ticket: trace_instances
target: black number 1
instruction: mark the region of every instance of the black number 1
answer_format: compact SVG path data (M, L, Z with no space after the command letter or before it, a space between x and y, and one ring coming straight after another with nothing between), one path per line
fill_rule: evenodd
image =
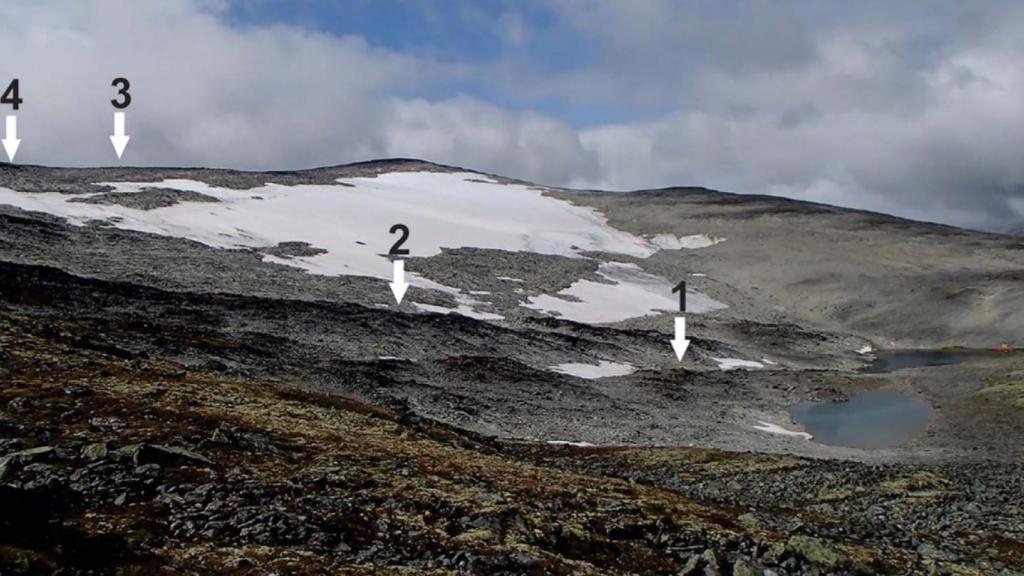
M128 91L130 87L129 81L124 77L113 79L112 86L115 87L119 87L118 93L123 99L119 101L116 99L110 100L113 106L118 109L126 109L131 104L132 98Z
M19 96L19 79L13 79L0 98L0 104L10 104L16 112L20 107L24 100Z
M409 228L403 224L396 224L391 227L390 233L394 235L397 231L401 231L402 235L398 240L391 248L389 252L390 256L408 255L410 253L408 249L400 248L405 243L409 236Z
M673 288L672 292L674 293L678 292L680 301L679 308L680 306L680 312L686 312L686 281L681 281Z

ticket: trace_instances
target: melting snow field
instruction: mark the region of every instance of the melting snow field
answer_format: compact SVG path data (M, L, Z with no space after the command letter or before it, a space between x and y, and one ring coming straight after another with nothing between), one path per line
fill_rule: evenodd
M145 211L117 205L101 205L67 201L93 194L21 193L0 189L0 202L62 216L76 225L117 216L117 228L185 238L220 248L273 246L284 241L305 241L328 252L284 261L318 274L359 275L390 279L392 271L389 260L383 257L397 238L388 232L394 223L403 223L411 229L410 240L404 245L414 257L439 255L442 247L474 247L572 256L582 251L601 251L647 257L656 250L643 240L610 227L597 212L542 195L539 191L524 186L483 182L477 174L419 173L389 173L377 177L341 180L342 185L266 186L249 190L231 190L186 180L167 180L155 183L105 183L120 192L135 192L154 187L198 192L219 199L218 203L183 202L169 207Z
M636 264L611 262L601 264L598 273L607 283L581 279L555 295L543 295L530 298L526 307L558 315L563 318L582 323L612 323L636 317L678 310L678 298L672 294L673 286L664 278L643 272ZM701 293L687 291L687 312L702 313L723 308L727 306Z
M752 427L755 429L769 433L789 436L800 437L809 440L813 438L813 436L807 432L790 430L781 426L763 421L759 421L759 424Z
M133 193L149 188L162 188L196 192L216 198L218 202L186 202L150 210L80 202L96 193L72 195L55 193L23 193L0 188L0 203L61 216L76 226L103 219L116 228L188 239L219 248L261 248L298 240L327 251L313 256L285 258L266 255L265 261L297 267L321 275L358 275L391 280L392 266L385 255L397 238L388 232L393 224L402 223L410 228L410 238L404 245L415 258L439 254L442 248L474 247L577 257L583 252L598 251L645 258L664 248L697 248L723 241L703 234L678 238L664 233L649 240L612 228L598 211L544 195L538 189L490 181L475 173L397 172L370 178L343 179L336 185L264 186L248 190L220 188L189 180L167 180L149 183L108 183L118 192ZM635 264L602 264L600 274L608 283L580 280L558 295L543 295L532 298L526 306L582 322L613 322L676 308L669 281L641 271ZM453 312L491 321L503 318L498 314L478 311L471 295L409 273L408 280L414 286L453 293L459 305L454 309L417 305L420 309L444 313ZM688 294L689 310L697 313L726 307L701 293ZM583 302L572 302L559 295L578 298ZM504 277L509 283L521 280Z
M586 379L597 379L607 377L627 375L635 372L636 368L631 365L605 361L601 360L597 365L577 363L567 363L549 367L553 371Z

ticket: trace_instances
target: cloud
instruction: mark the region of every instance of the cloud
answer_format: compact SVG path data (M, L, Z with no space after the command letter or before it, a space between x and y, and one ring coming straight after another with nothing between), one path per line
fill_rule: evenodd
M739 192L773 193L984 229L1005 229L1020 219L1010 207L1024 195L1024 130L1024 72L1017 63L1024 57L1018 31L1024 23L1024 11L1007 4L922 3L901 18L885 20L885 10L864 9L845 19L846 9L830 2L831 18L816 18L809 9L796 16L782 6L771 16L762 2L728 3L727 13L693 9L693 4L640 0L644 9L633 14L618 3L579 2L568 7L570 23L598 36L609 54L601 65L578 71L570 78L547 79L550 92L582 90L604 98L615 84L646 93L635 98L664 100L679 110L652 120L593 127L580 134L586 148L597 153L600 177L577 184L624 189L680 183L697 183ZM653 55L659 47L671 53L700 51L699 58L683 55L675 59Z
M375 124L385 113L379 101L449 71L434 63L373 49L358 37L337 38L286 27L235 29L224 25L210 2L124 2L96 1L70 4L65 2L14 3L27 8L23 13L6 3L7 22L18 22L0 38L2 53L20 56L6 59L0 69L5 77L19 77L25 102L20 118L23 146L19 160L79 165L112 162L106 141L112 123L112 79L122 75L132 81L133 104L127 111L132 142L124 159L129 163L219 165L247 168L306 165L375 152Z
M470 166L507 176L527 175L531 181L563 183L584 175L597 176L598 167L594 156L584 148L578 134L564 123L533 113L514 113L468 98L456 98L440 102L420 100L393 102L384 132L387 136L386 155L450 159L453 164Z
M116 164L107 136L112 128L111 79L122 75L132 80L133 106L128 110L129 146L123 163L141 165L198 165L258 169L300 168L390 156L415 156L549 184L621 189L698 184L739 192L779 194L986 229L1001 229L1020 221L1024 194L1024 48L1018 32L1024 24L1024 7L1003 2L825 2L781 4L767 1L563 0L499 3L492 12L457 1L473 16L436 14L428 29L439 32L470 21L501 39L502 50L485 57L466 46L464 58L452 57L450 38L444 51L371 45L359 35L336 36L293 26L229 25L230 0L166 0L149 2L9 0L0 7L0 84L18 76L25 104L18 114L23 143L17 160L58 165ZM586 126L572 125L576 110L588 110ZM599 121L600 111L613 111L616 120Z
M210 166L256 169L300 168L392 156L419 157L547 182L564 182L578 175L594 175L596 168L582 148L577 133L562 121L532 113L508 111L464 95L430 100L417 96L465 77L465 66L373 47L357 36L336 37L287 26L230 27L222 20L225 2L195 1L129 3L95 0L71 4L62 1L5 3L0 10L8 30L0 38L0 52L20 56L0 62L0 79L19 77L25 103L18 115L23 143L17 161L58 165L103 165L117 163L107 138L112 127L112 78L123 76L131 79L133 102L127 112L130 141L124 164ZM518 16L510 15L501 22L515 41Z

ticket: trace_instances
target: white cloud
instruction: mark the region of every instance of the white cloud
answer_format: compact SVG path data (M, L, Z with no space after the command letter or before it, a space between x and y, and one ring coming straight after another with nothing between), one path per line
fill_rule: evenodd
M0 51L18 56L0 62L0 79L20 77L24 105L19 114L23 144L18 161L81 165L114 162L106 137L112 127L111 80L119 75L131 79L133 102L127 113L132 140L125 157L126 163L212 165L246 168L303 167L377 155L384 147L379 127L388 114L387 99L458 73L453 67L372 48L359 37L339 38L286 27L234 29L223 24L208 2L131 2L94 1L70 4L66 2L5 2L7 29L0 37Z
M440 102L416 101L394 101L382 132L386 134L386 155L391 156L407 156L439 159L504 175L518 176L545 183L562 183L582 174L596 174L597 166L592 157L583 147L576 132L564 124L547 117L530 113L515 114L469 98L457 98Z
M413 156L550 184L617 188L699 184L738 192L775 193L976 227L1001 228L1018 219L1024 181L1024 77L1019 29L1024 25L1024 7L997 2L821 3L794 6L762 1L681 3L668 0L574 0L549 3L558 20L540 25L508 2L490 24L504 42L493 62L468 53L464 60L440 62L422 53L401 53L372 46L358 36L335 37L292 27L231 27L222 20L228 0L112 1L6 0L0 12L0 84L19 76L25 103L18 115L22 142L18 161L63 165L116 164L107 136L112 128L111 80L118 75L132 79L134 101L127 114L131 141L123 163L142 165L195 165L275 169L299 168L389 156ZM653 116L577 129L557 117L527 111L536 103L553 101L562 109L660 110ZM587 43L589 57L560 63L556 54L530 51L552 37ZM454 86L476 86L478 94L501 94L498 105L482 97L453 96ZM475 14L473 22L486 23L487 13Z
M1007 209L1011 200L1024 194L1024 73L1017 63L1024 59L1024 46L1017 41L1024 11L1000 3L968 7L945 3L921 5L913 17L889 20L868 5L851 19L842 19L845 9L829 3L835 21L812 25L807 14L795 21L780 7L775 18L762 19L764 3L750 2L727 18L671 3L651 1L635 15L615 2L574 3L570 21L604 39L608 57L598 66L576 71L564 86L549 78L552 93L615 84L645 93L637 99L659 99L680 109L651 121L599 126L583 131L584 146L598 155L599 177L577 179L578 184L621 189L676 184L700 184L738 192L773 193L979 228L1003 229L1019 218ZM737 24L746 24L745 42L733 46L730 39L704 44L709 35L730 35ZM743 48L749 51L765 50L754 67L737 62L734 51ZM785 30L800 39L788 47L771 32ZM678 58L647 57L659 47ZM935 7L943 16L934 19L926 10ZM700 54L696 59L681 52L686 47ZM591 89L588 93L603 96L611 92ZM692 32L694 21L703 28Z
M579 143L578 134L563 122L533 113L513 113L465 96L429 101L415 95L465 76L465 67L371 47L359 36L336 37L284 26L232 28L218 18L224 3L197 1L129 3L95 0L73 4L62 2L13 2L0 7L7 30L0 37L0 52L20 56L0 62L0 79L19 77L25 105L18 114L23 142L17 161L58 165L103 165L116 163L107 138L112 127L112 79L123 75L131 80L133 102L127 113L131 141L123 162L130 165L192 165L260 169L301 168L391 156L417 157L548 182L562 182L597 169Z

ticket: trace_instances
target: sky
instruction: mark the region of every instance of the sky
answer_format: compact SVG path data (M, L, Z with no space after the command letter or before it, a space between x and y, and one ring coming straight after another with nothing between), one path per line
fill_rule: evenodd
M738 193L773 194L1000 232L1024 222L1024 3L1008 1L908 0L903 2L816 0L145 0L3 0L0 11L0 91L14 78L20 79L18 162L65 166L134 165L230 167L244 169L297 169L387 157L415 157L556 186L623 190L697 184ZM131 80L132 105L126 111L130 145L119 162L110 144L115 76Z

